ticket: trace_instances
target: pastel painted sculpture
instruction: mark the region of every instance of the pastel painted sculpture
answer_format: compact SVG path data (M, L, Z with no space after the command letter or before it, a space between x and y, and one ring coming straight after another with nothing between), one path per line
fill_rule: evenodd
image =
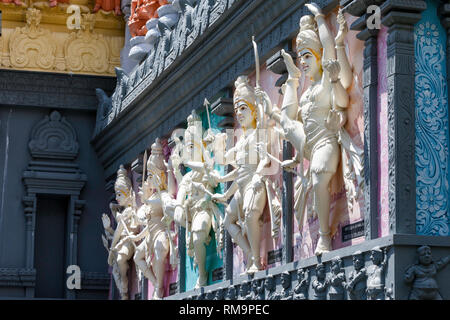
M263 114L258 111L254 87L250 87L247 76L241 76L235 81L234 104L234 109L236 117L243 131L235 146L226 152L223 165L231 164L236 168L226 175L221 177L215 177L218 182L234 181L225 194L215 194L212 198L217 201L225 202L232 196L231 202L226 206L224 225L233 240L243 251L247 259L247 273L253 273L262 269L260 254L262 231L261 217L268 198L273 200L275 196L271 191L267 177L265 173L265 168L271 166L271 159L266 155L260 155L258 146L262 144L266 145L266 150L270 150L271 141L260 141L262 135L258 135L259 129L269 129L264 127ZM278 205L274 209L275 201L269 201L270 213L280 212ZM278 219L272 215L272 221Z
M184 135L183 143L177 138L177 144L172 154L168 165L170 170L174 175L177 181L178 189L176 198L165 212L169 219L173 219L177 224L182 226L187 229L186 234L186 242L188 255L194 258L194 265L198 267L199 277L196 284L196 288L206 285L208 276L206 269L206 245L208 245L211 239L209 234L212 227L216 235L217 251L220 256L222 243L221 234L222 217L218 208L215 203L211 201L212 190L217 186L217 182L210 178L209 172L213 170L210 164L206 163L207 156L204 152L202 136L203 129L201 125L201 120L198 115L194 112L187 119L188 125ZM187 174L181 175L179 166L182 164L191 170ZM174 182L170 174L169 181L169 190L174 190Z
M131 5L131 12L128 24L130 31L131 37L140 36L145 36L147 32L146 22L152 18L158 18L157 8L168 3L167 0L132 0Z
M112 214L117 222L116 230L112 231L110 220L106 214L101 215L106 234L110 236L111 243L109 249L108 264L113 267L113 274L116 285L120 293L122 300L128 300L128 277L127 273L129 268L129 260L132 258L135 251L135 244L129 241L124 241L127 237L135 235L138 231L138 226L135 211L135 198L130 179L127 177L127 172L121 164L117 174L117 178L114 187L118 205L112 204L110 206ZM104 237L104 245L106 245Z
M125 238L124 241L131 240L135 242L145 239L137 246L134 256L134 262L142 272L146 278L152 282L155 289L153 295L153 299L162 299L164 290L163 284L166 267L166 260L169 252L172 252L170 262L175 265L174 247L171 232L167 225L163 221L163 194L167 194L167 187L166 168L164 163L163 148L158 138L155 142L151 147L151 154L147 163L147 178L140 193L143 205L137 210L137 215L140 220L139 224L144 226L143 230L137 235Z
M121 1L119 0L95 0L95 5L92 11L94 13L98 12L100 9L107 12L112 11L114 11L114 14L117 16L122 14L120 7L121 7Z
M332 38L320 9L315 3L305 5L315 16L303 16L300 21L300 31L297 37L297 54L303 71L297 68L291 56L283 50L282 53L289 75L283 90L284 94L281 113L274 112L268 94L258 89L257 94L263 101L265 113L281 125L283 135L297 149L294 159L285 161L282 167L291 170L300 165L301 170L295 184L294 207L297 220L301 227L308 193L312 193L312 208L319 221L319 239L315 252L316 256L332 250L331 244L330 213L330 199L329 184L337 170L340 159L346 159L342 165L348 203L351 209L355 197L361 194L362 170L362 159L363 151L355 145L343 127L346 122L345 110L349 102L349 96L346 90L352 83L352 71L345 51L344 40L347 28L342 12L339 12L338 19L340 26L336 40ZM311 79L311 84L298 101L297 93L301 72ZM303 172L303 159L309 160L310 165L306 173ZM356 180L357 187L354 186Z

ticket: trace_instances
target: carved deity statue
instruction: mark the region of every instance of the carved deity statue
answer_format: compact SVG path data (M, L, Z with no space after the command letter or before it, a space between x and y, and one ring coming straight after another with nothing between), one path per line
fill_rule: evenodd
M379 247L376 247L371 250L371 254L370 258L373 264L367 268L367 300L385 300L385 271L387 263L387 256L385 250L382 251Z
M324 264L320 263L316 266L316 276L317 278L312 282L311 286L314 292L314 295L313 300L326 300L327 296L327 289L329 285L328 279L326 279L325 266Z
M113 267L113 274L115 279L116 285L119 290L122 300L128 300L128 279L127 272L129 268L129 261L132 257L135 251L135 244L128 241L121 241L127 237L135 235L138 231L138 226L135 211L135 197L130 180L127 175L127 172L121 164L117 174L117 178L114 187L118 205L110 204L112 214L117 222L116 230L112 231L110 219L105 213L102 216L103 225L107 234L111 235L110 239L111 243L109 251L108 264ZM104 237L104 245L106 245ZM115 268L118 272L114 272Z
M146 27L146 22L152 18L158 18L157 9L163 5L167 4L169 2L166 0L131 0L131 12L128 24L130 31L131 37L140 36L145 36L148 31Z
M170 261L173 266L175 264L174 247L171 232L167 225L162 221L163 217L163 195L168 193L167 187L166 168L164 161L163 150L159 138L155 142L151 147L151 154L147 163L147 178L144 183L140 193L143 204L137 211L137 215L141 220L140 224L146 227L137 235L126 237L123 241L132 241L136 242L145 239L137 247L134 256L135 263L142 272L146 278L152 282L155 288L153 299L162 299L164 290L163 284L166 267L166 259L169 253L172 252Z
M334 257L331 262L331 274L328 281L330 285L328 294L330 300L343 300L344 298L346 279L344 270L342 268L342 259L339 257Z
M119 0L95 0L95 5L92 11L94 13L98 12L100 9L107 12L112 11L114 11L115 16L118 16L122 14L120 7L121 7L121 1Z
M309 271L307 268L306 271L302 268L301 268L297 270L297 276L298 282L294 290L293 300L306 300L308 296L308 290L310 281L309 276Z
M250 86L247 76L240 76L235 83L235 90L233 99L235 114L243 132L236 142L235 146L226 152L223 165L231 164L235 169L223 177L215 177L218 182L234 181L225 194L214 194L213 200L225 202L232 196L232 201L226 206L224 225L233 240L243 251L247 259L247 273L253 273L262 269L260 253L262 234L262 216L267 200L276 199L276 196L267 177L269 171L265 169L271 165L271 159L266 155L260 155L258 148L262 143L269 151L271 146L270 134L264 135L267 131L260 129L267 129L264 124L264 113L258 107L254 88ZM279 202L269 201L269 207L272 221L277 221L280 213Z
M363 253L357 250L352 256L354 270L351 271L349 275L348 281L345 286L345 287L348 292L350 300L366 300L366 283L367 275L366 270L364 266L364 260Z
M198 266L199 276L196 284L196 288L206 285L208 276L205 265L206 261L206 246L211 241L210 232L212 227L216 235L217 251L221 255L222 240L221 235L222 216L217 206L211 199L213 190L218 184L211 178L209 173L214 171L211 163L207 163L204 159L209 159L208 155L204 147L202 135L203 131L201 120L194 111L188 118L188 125L184 135L183 143L177 138L177 144L169 162L169 170L173 172L178 184L178 189L176 200L171 204L171 208L167 208L165 214L172 219L178 224L186 228L186 242L188 255L194 258L194 265ZM182 177L179 166L182 164L191 170ZM169 178L169 190L174 189L172 175ZM183 150L182 156L180 157L181 150Z
M430 246L422 246L417 249L419 259L418 263L411 266L406 270L404 277L405 282L412 285L412 289L409 295L409 300L442 300L442 296L441 296L436 278L437 273L447 266L450 262L450 256L445 257L436 262L433 259Z
M363 151L354 145L350 137L343 127L346 122L346 109L349 102L349 96L346 90L352 84L353 74L345 51L344 38L347 32L347 28L343 13L339 11L338 20L340 26L337 38L333 39L319 7L315 3L305 5L315 16L303 16L300 21L300 31L297 37L297 53L302 71L297 68L291 56L283 50L282 53L289 75L283 90L284 94L281 113L274 112L268 94L260 90L256 93L264 100L264 110L269 116L281 125L284 137L297 149L295 159L284 161L283 167L291 170L300 165L300 173L295 185L295 213L300 227L302 221L308 193L312 192L313 214L318 216L320 237L314 254L318 255L331 250L330 205L330 195L329 188L330 182L337 170L340 158L342 158L343 176L347 192L347 198L350 209L357 194L361 194L362 174L362 157ZM297 94L301 72L311 79L311 84L298 101ZM306 173L303 172L303 159L309 160L310 165ZM355 178L358 187L353 186Z

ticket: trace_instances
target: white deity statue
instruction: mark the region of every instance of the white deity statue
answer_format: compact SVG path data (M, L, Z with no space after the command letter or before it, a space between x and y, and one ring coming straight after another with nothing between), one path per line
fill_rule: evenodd
M162 299L164 291L163 283L166 267L166 258L171 251L170 261L173 267L175 264L175 250L171 232L167 225L162 221L163 217L163 194L168 194L167 187L166 168L164 162L163 149L159 139L156 139L155 143L151 147L151 154L147 163L147 178L143 184L140 194L143 204L137 211L137 215L141 220L140 224L144 226L143 230L137 235L130 236L123 239L122 242L131 241L136 242L145 239L136 248L134 256L134 261L137 267L141 270L145 277L151 281L154 286L154 290L153 299Z
M235 83L235 90L233 100L236 117L242 129L242 134L238 139L235 145L225 153L223 165L231 164L235 169L224 176L214 176L217 182L234 181L224 194L215 194L212 200L224 202L232 197L231 202L227 205L225 214L224 225L235 243L242 249L247 259L247 273L253 273L262 269L260 253L262 238L262 214L268 200L272 220L278 229L281 212L281 207L270 182L267 178L267 173L275 174L266 169L271 166L273 157L269 157L267 153L261 155L258 150L262 143L267 150L271 150L272 139L264 123L264 113L258 109L254 87L250 86L247 76L240 76ZM279 231L272 229L272 237Z
M134 243L121 241L126 237L135 235L138 231L138 225L135 210L135 196L131 182L127 175L127 172L121 164L117 174L117 178L114 187L118 205L112 204L110 206L113 216L117 222L117 228L113 231L109 217L105 214L101 215L106 234L111 243L110 248L107 247L107 239L103 236L103 242L109 253L108 260L108 264L113 267L113 275L122 300L128 300L128 281L127 272L129 268L129 261L133 256L135 249Z
M295 64L291 56L283 50L282 53L289 75L283 90L284 95L281 113L274 112L268 94L258 89L257 94L263 101L265 113L281 125L284 137L297 149L295 158L284 162L282 167L292 169L300 164L300 173L295 185L295 212L300 227L305 207L307 194L312 190L313 202L313 212L318 216L320 237L315 252L316 256L332 250L331 243L330 212L330 182L337 170L340 158L342 162L343 176L347 192L347 198L350 211L354 199L361 193L363 179L362 162L363 151L354 144L344 128L347 119L345 111L349 103L349 96L346 90L351 85L353 78L352 70L345 50L344 39L348 29L342 11L338 15L339 30L337 36L333 39L320 8L315 3L305 5L315 16L303 16L300 21L300 31L297 37L297 54L303 73L311 79L311 84L298 101L297 94L301 72ZM309 160L308 172L303 173L303 159Z
M217 184L207 172L215 170L205 161L210 158L206 153L206 149L202 137L203 131L200 117L194 112L187 119L188 124L184 134L183 142L176 138L177 145L172 153L168 166L170 172L172 171L177 181L178 189L175 201L170 202L167 198L164 202L166 207L165 214L186 229L186 243L188 255L194 258L194 265L198 267L199 276L195 288L207 285L208 275L206 268L206 247L211 241L210 231L212 227L215 233L218 253L221 256L222 238L222 217L219 209L211 199L213 191ZM188 169L192 169L184 175L181 174L180 168L181 163ZM173 190L174 182L170 174L168 190Z

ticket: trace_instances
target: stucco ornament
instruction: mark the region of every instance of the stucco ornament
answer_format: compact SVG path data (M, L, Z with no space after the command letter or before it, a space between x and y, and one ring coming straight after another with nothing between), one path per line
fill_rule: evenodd
M113 231L109 217L105 214L102 215L103 225L105 229L105 233L111 242L109 248L108 264L113 267L113 274L116 285L120 293L122 300L128 300L128 278L127 274L129 267L129 261L133 256L136 247L133 241L122 241L127 237L137 234L138 230L138 226L135 208L135 195L130 180L127 175L125 168L121 165L117 173L117 178L114 187L118 205L111 203L110 207L113 216L117 222L117 228ZM105 247L107 238L102 237Z
M371 250L371 255L370 257L374 265L367 267L367 300L384 300L385 296L385 271L387 264L387 257L385 249L383 251L378 247L376 247Z
M283 50L282 53L289 75L283 90L284 94L281 113L275 112L267 93L260 90L256 94L263 99L265 113L281 125L283 135L296 148L296 155L293 159L283 162L283 168L291 170L300 164L300 171L295 184L294 207L299 226L301 227L308 194L312 193L312 208L319 221L320 235L314 254L318 255L331 250L330 205L329 183L337 170L339 161L342 161L342 173L347 193L348 206L351 211L354 200L362 194L363 174L363 151L354 144L344 127L346 120L346 109L349 102L349 96L346 90L351 85L353 77L351 68L345 51L344 38L347 32L347 26L341 10L338 16L340 27L335 41L332 37L320 8L315 3L305 5L315 16L303 16L300 21L300 31L297 37L297 52L302 71L295 65L291 56ZM302 72L311 79L310 87L303 93L299 101L297 97L297 90L300 76ZM303 159L309 160L310 165L305 174L303 167Z
M433 259L430 246L422 246L417 249L418 257L418 263L408 267L403 278L407 284L411 284L412 289L409 295L409 300L442 300L443 298L439 292L439 287L436 278L437 273L447 266L450 262L450 256L445 257L436 262Z
M147 178L143 184L140 194L143 205L137 210L137 216L140 220L139 224L144 226L143 230L137 235L133 235L125 238L121 241L126 241L131 240L136 242L144 239L136 248L134 256L134 261L145 277L151 281L155 289L153 295L153 299L162 299L164 290L163 284L166 267L166 259L170 252L170 263L174 269L176 262L176 256L175 247L173 243L173 236L170 229L163 221L164 214L163 195L168 193L167 187L166 168L164 161L163 149L159 139L156 139L155 143L151 147L151 154L147 163Z
M272 227L272 234L274 238L278 235L281 209L273 183L268 177L274 173L269 169L275 156L267 154L274 142L274 135L270 134L270 128L265 124L264 113L257 102L255 89L250 85L247 76L239 76L235 83L235 90L233 99L235 115L242 129L242 134L238 139L234 147L228 150L222 160L222 165L230 164L235 168L225 176L215 177L216 182L223 182L234 181L225 194L215 194L212 200L226 202L232 195L232 199L226 208L224 225L234 241L243 251L247 259L247 273L253 273L262 269L260 254L262 231L262 214L267 201L271 215ZM264 149L267 153L261 153L260 148ZM217 135L216 140L224 139Z
M55 65L56 53L56 43L51 34L50 30L44 29L40 26L41 17L42 17L40 10L33 8L28 8L26 12L26 19L27 25L21 28L17 27L12 35L11 35L9 44L10 56L10 62L12 67L21 68L37 68L47 70L53 69Z
M306 300L308 297L308 292L310 280L309 275L309 271L310 270L301 268L297 270L297 278L298 282L294 290L293 300Z
M96 17L94 14L83 14L81 29L75 32L72 32L64 43L64 53L67 70L77 72L84 71L82 72L108 73L110 66L110 48L107 42L102 35L94 32L94 29Z
M334 257L331 262L331 273L328 280L330 287L328 293L330 300L342 300L344 299L346 279L342 264L342 259L339 257Z
M214 170L211 162L207 161L209 157L205 151L206 142L202 138L203 130L200 117L194 112L187 119L188 124L182 143L178 137L174 137L176 144L168 164L169 171L173 172L174 176L177 181L178 189L175 200L171 202L169 198L164 201L167 207L165 213L170 222L171 218L179 225L186 228L186 242L188 255L194 258L194 264L198 267L199 277L196 284L196 288L206 285L208 276L206 269L206 245L211 241L210 232L212 227L215 233L218 253L220 257L223 244L221 227L222 223L222 216L218 207L211 199L214 189L218 183L211 178L210 173ZM169 179L169 190L174 190L175 182L170 174ZM188 173L182 175L180 169L181 164L190 169Z
M314 292L313 299L314 300L326 300L327 296L327 287L328 289L330 283L326 277L325 265L321 263L319 263L316 267L316 279L312 281L312 282L311 286Z

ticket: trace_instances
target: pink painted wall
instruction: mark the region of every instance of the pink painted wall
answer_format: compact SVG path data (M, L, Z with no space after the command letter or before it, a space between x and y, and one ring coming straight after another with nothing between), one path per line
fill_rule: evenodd
M378 188L379 210L379 224L378 235L381 237L385 236L389 234L389 213L388 190L388 168L389 164L388 157L388 120L387 111L388 107L387 86L387 27L383 26L382 27L378 35L378 100L377 104L378 136L378 152L379 156L378 167L378 179L379 183Z

